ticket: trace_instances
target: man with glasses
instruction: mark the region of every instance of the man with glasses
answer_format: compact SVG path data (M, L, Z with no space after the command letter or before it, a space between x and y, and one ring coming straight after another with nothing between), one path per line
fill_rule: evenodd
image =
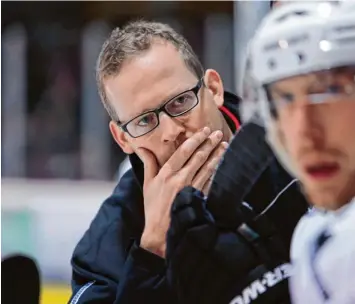
M121 29L115 29L102 47L97 66L97 81L101 99L111 119L109 127L114 140L130 158L132 168L122 178L113 193L103 204L88 230L77 246L72 259L73 271L73 295L70 303L175 303L179 295L174 293L174 286L169 286L166 277L166 238L170 223L171 208L177 193L187 186L191 186L206 198L219 163L234 133L240 129L237 107L240 100L235 95L224 92L222 80L217 72L211 69L205 71L187 41L168 26L160 23L139 21L130 23ZM254 195L248 203L270 202L275 197L271 174L261 180L258 189L250 190ZM255 164L258 174L270 164L260 160ZM242 147L240 153L242 159L257 151L250 151L248 147ZM247 135L252 138L263 131L248 131ZM287 175L284 182L290 182ZM231 198L229 202L238 203Z

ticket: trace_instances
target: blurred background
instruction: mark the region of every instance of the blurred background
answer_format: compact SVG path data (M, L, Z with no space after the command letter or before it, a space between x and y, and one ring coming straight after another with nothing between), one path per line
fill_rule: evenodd
M122 174L129 166L123 153L110 137L107 116L98 97L94 74L95 63L103 41L114 27L123 25L127 21L140 18L166 22L186 37L206 68L214 68L221 74L226 89L236 93L241 76L240 71L247 41L262 17L270 9L269 1L233 2L229 1L133 2L26 2L1 2L1 141L1 209L1 249L2 258L15 253L23 253L35 258L41 270L42 284L42 304L66 303L70 294L70 260L74 247L87 228L103 200L109 195Z

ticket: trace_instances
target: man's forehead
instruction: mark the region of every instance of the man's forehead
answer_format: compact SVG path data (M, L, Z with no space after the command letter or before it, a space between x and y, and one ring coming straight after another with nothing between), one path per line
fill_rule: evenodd
M178 68L172 64L161 64L165 62L158 63L150 58L140 58L137 60L132 61L123 68L118 75L110 78L105 81L105 87L107 94L109 100L117 111L120 120L126 121L143 112L154 109L183 91L192 88L195 84L196 78L184 65Z

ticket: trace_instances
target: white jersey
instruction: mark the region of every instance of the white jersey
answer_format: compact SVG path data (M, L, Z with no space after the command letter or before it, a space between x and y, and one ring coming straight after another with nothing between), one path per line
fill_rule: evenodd
M302 218L296 228L293 236L291 248L291 258L293 265L293 274L290 280L290 288L293 304L316 304L320 303L335 304L355 304L355 198L350 203L335 212L322 212L314 209Z

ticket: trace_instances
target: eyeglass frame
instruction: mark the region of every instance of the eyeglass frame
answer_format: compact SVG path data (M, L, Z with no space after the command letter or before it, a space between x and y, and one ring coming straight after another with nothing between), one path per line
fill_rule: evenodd
M164 102L164 104L157 108L156 109L147 111L140 114L136 116L128 121L124 123L119 122L117 119L116 123L120 128L123 131L127 133L133 138L138 138L147 134L151 132L157 128L160 124L159 113L163 112L172 118L178 117L185 114L195 108L200 102L200 100L198 94L201 88L204 84L203 78L199 78L197 85L192 88L184 91ZM152 129L141 135L137 136L133 136L129 131L127 127L127 125L139 117L150 113L154 113L156 115L157 119L157 125ZM173 115L169 113L166 109L167 104L168 104L175 99L181 95L182 95L189 92L193 92L195 94L197 101L195 105L189 109L184 111L183 112L176 115Z

